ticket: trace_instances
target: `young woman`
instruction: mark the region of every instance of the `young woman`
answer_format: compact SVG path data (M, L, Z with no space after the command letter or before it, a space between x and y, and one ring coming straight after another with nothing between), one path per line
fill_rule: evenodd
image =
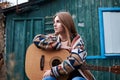
M64 60L60 65L52 67L50 70L46 70L46 71L43 76L43 80L58 80L56 79L60 77L59 76L65 75L69 74L69 76L68 80L95 80L94 76L91 74L89 70L82 70L80 67L80 65L85 64L85 59L87 55L87 53L85 49L84 43L81 37L77 32L75 28L75 27L72 17L69 12L61 12L57 13L54 17L54 25L53 23L54 29L54 34L50 34L46 35L40 34L36 36L35 37L33 41L35 45L39 48L46 49L46 50L50 49L48 50L57 49L55 50L62 49L66 49L72 54L66 59L68 60Z

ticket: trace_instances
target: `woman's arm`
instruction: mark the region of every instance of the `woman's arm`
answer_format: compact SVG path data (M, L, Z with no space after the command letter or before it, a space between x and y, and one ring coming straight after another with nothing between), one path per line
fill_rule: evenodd
M33 40L33 43L39 48L52 50L50 49L60 49L61 43L57 41L57 37L52 35L48 35L38 34L40 35L36 35Z
M60 65L53 67L52 67L51 71L51 75L56 76L54 77L58 77L62 75L66 75L70 73L74 70L76 69L80 69L80 65L82 65L85 60L87 53L84 47L84 43L83 43L82 39L79 39L79 43L78 41L74 49L71 50L71 56L68 57L68 59L63 61Z

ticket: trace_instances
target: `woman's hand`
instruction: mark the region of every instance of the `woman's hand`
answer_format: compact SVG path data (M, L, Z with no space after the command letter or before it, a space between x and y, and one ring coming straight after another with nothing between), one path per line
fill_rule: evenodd
M62 46L61 44L61 49L65 49L69 51L71 51L71 47L67 46Z
M61 49L66 49L70 51L71 51L71 47L69 46L68 45L68 41L64 42L61 42Z
M51 74L51 70L46 70L43 76L44 77L52 75Z

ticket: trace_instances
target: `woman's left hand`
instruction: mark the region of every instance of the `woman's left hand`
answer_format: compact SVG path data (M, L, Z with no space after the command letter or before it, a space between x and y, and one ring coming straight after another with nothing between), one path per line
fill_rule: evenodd
M64 42L61 42L61 49L65 49L69 51L71 51L71 47L69 46L68 45L68 41Z
M52 75L51 74L51 70L46 70L43 76L44 77Z

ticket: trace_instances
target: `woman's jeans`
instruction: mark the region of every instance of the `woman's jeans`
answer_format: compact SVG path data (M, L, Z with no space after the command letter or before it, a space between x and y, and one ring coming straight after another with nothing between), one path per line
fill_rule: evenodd
M55 78L51 76L46 76L48 77L43 78L43 80L57 80ZM84 78L80 77L75 77L71 80L86 80Z

